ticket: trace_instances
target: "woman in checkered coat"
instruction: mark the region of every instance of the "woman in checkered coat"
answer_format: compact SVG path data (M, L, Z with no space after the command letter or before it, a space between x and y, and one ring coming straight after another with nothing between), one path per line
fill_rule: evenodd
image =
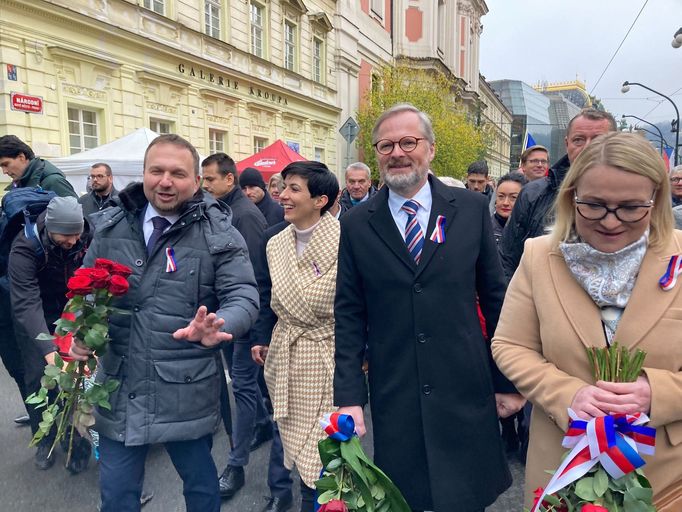
M339 188L337 179L324 164L313 162L297 162L289 165L281 172L286 186L279 199L284 209L285 219L292 224L270 240L267 245L267 257L272 283L271 307L278 317L265 364L265 379L273 402L274 418L278 425L284 449L284 463L290 469L295 463L302 480L301 490L302 498L301 512L312 512L314 499L314 481L318 478L322 468L317 447L318 441L325 436L318 422L321 415L334 411L332 387L334 368L334 304L340 231L339 222L328 211L336 199Z

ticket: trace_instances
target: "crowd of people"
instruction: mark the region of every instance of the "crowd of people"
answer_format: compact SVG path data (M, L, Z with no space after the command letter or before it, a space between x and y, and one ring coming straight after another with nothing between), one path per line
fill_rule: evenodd
M372 133L381 187L373 185L371 168L359 161L347 167L342 191L336 176L321 162L294 162L266 181L257 169L238 170L232 157L220 152L201 160L191 143L174 134L158 136L146 149L142 182L115 190L112 170L104 161L91 166L88 193L79 198L61 173L12 134L0 138L0 168L13 179L7 194L39 186L53 195L31 229L20 230L10 243L6 273L0 279L0 354L23 399L39 389L43 367L54 362L56 347L37 336L50 333L65 304L68 279L77 268L103 257L131 267L130 290L115 305L126 313L110 317L110 348L99 360L96 382L120 381L107 409L96 410L102 512L139 510L149 495L143 490L145 457L151 444L163 444L181 478L188 512L216 511L243 488L251 450L272 439L267 475L270 496L262 512L314 511L316 481L322 468L316 445L325 435L317 422L323 414L336 411L352 415L358 435L365 435L365 406L371 409L375 462L392 478L413 511L481 512L512 484L507 458L518 455L526 465L526 507L531 505L534 488L545 486L561 457L561 439L569 425L568 407L584 419L615 413L647 413L658 432L656 456L646 462L656 502L682 508L681 444L682 350L676 341L682 301L677 289L665 292L657 285L671 257L682 253L682 235L674 230L674 204L682 199L682 166L669 173L651 145L638 135L617 133L613 116L587 108L570 121L565 139L567 154L550 167L549 150L536 144L522 153L519 169L492 182L485 160L471 163L464 183L435 177L430 168L438 147L429 116L408 103L395 105L379 116ZM633 384L594 382L585 348L616 342L648 352L643 371ZM220 424L230 438L226 467L220 472L211 457L212 439ZM68 470L82 472L91 458L89 441L79 437ZM36 448L35 463L43 471L55 464L50 434ZM41 413L27 404L27 415L16 419L37 430ZM84 361L92 352L75 340L68 355ZM293 468L300 478L301 504L293 504ZM224 365L229 373L235 406L232 411Z

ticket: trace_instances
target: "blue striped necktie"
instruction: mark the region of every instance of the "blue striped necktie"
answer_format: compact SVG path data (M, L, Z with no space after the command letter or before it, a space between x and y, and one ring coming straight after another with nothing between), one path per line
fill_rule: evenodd
M408 251L413 258L416 264L420 264L419 263L424 243L424 236L420 225L417 220L417 212L420 206L415 200L408 200L403 205L401 209L407 213L408 217L405 229L405 241Z

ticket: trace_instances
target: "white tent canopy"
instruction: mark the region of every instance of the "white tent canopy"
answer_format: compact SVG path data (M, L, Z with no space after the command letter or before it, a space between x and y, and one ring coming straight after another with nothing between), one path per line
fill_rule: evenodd
M61 170L79 195L85 193L90 169L94 163L103 162L108 164L112 169L114 177L114 187L118 190L122 190L129 182L142 180L144 154L149 144L158 134L146 128L140 128L135 131L111 142L86 151L65 157L50 159L53 164Z

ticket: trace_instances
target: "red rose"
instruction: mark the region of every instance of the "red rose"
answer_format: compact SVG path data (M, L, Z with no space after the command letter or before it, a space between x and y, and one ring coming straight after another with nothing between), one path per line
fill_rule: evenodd
M55 335L53 342L56 346L59 353L64 361L68 362L74 360L68 356L69 352L73 339L72 333L67 333L63 336Z
M110 276L109 271L103 268L95 268L91 269L89 277L92 279L94 288L100 289L107 288L110 280Z
M122 264L114 262L112 267L110 271L113 274L119 275L125 278L126 278L132 274L132 270L128 267Z
M111 271L115 263L113 261L103 258L97 258L95 261L94 268L102 268L108 271Z
M602 506L593 504L584 504L580 510L580 512L608 512L608 509Z
M128 290L129 284L125 278L119 275L115 274L111 276L111 280L108 289L111 294L117 296L124 295Z
M62 319L67 320L73 322L76 320L76 316L74 313L70 312L63 312L61 316Z
M348 509L344 501L335 499L324 504L319 508L319 512L348 512Z
M75 295L87 295L92 292L93 288L93 282L91 278L87 276L83 275L74 276L69 279L67 283L67 288Z
M95 269L89 268L78 268L80 269L76 269L73 275L76 276L81 276L90 277L92 272Z

